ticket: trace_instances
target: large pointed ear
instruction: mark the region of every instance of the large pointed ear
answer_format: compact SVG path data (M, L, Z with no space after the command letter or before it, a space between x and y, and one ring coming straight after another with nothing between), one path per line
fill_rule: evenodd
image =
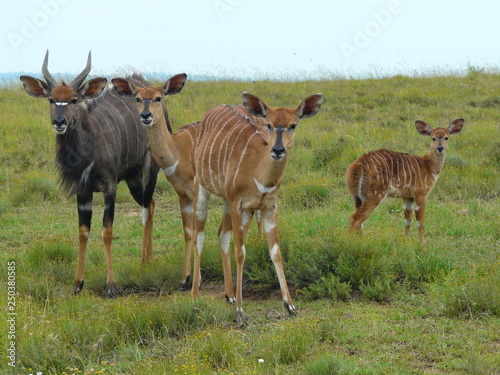
M32 96L36 98L47 98L50 94L51 91L48 84L41 80L34 78L30 76L23 76L25 75L19 77L26 91Z
M94 98L100 95L106 86L107 82L107 78L98 77L88 81L79 88L78 91L79 94L82 99L89 99Z
M260 99L258 97L251 94L247 92L242 92L242 98L243 104L248 112L252 115L257 117L261 117L265 118L267 115L269 107Z
M113 86L118 93L123 96L127 96L131 97L136 96L137 92L137 86L134 85L128 81L122 78L113 78L112 81Z
M432 131L432 128L427 123L423 121L418 120L414 122L418 132L422 135L426 136L430 136Z
M463 127L464 123L464 119L460 118L455 120L450 124L449 129L450 135L452 135L460 133Z
M162 86L162 91L164 95L174 95L179 93L182 89L186 81L187 77L188 76L184 73L173 76Z
M297 108L297 115L301 118L309 118L314 116L319 110L323 102L323 96L320 92L316 94L312 95L303 100L303 101Z

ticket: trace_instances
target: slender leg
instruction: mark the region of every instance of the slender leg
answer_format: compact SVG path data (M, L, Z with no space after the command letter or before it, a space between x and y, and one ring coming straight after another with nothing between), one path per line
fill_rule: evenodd
M242 296L243 267L246 255L245 242L246 237L252 219L253 213L252 211L242 211L239 206L240 206L239 202L233 202L231 205L231 215L233 231L235 251L235 257L237 265L236 286L236 300L237 322L243 322Z
M193 241L195 241L194 261L193 278L191 293L193 297L198 297L201 281L201 270L200 265L202 249L203 249L204 235L204 230L207 216L210 193L200 185L195 178L194 189L194 198L195 216L194 220L195 224L194 227L195 229L193 237Z
M412 221L413 206L414 200L413 198L406 198L404 199L405 217L405 236L408 236L410 228Z
M155 201L153 197L154 191L156 185L159 168L148 152L144 157L142 165L141 176L134 177L134 182L127 181L130 190L137 203L143 207L143 235L141 257L141 264L147 263L151 261L153 257L153 222L155 205Z
M352 231L361 230L364 222L372 213L381 202L384 198L377 196L367 196L362 202L360 206L356 210L350 219L349 226L349 231L354 232Z
M291 316L296 316L297 313L292 301L287 284L283 267L278 236L277 210L275 206L271 208L262 211L264 228L266 233L270 255L277 274L282 294L283 301L285 308Z
M142 224L143 226L142 239L141 264L150 262L153 258L153 218L155 206L155 202L153 198L153 193L156 182L155 176L149 176L149 171L145 170L143 174L143 180L141 180L141 176L139 174L132 176L126 180L130 193L137 203L142 206ZM149 179L144 178L148 175Z
M221 251L221 255L223 263L225 296L229 303L233 304L237 301L234 296L234 292L232 280L231 262L230 251L230 244L232 228L231 211L229 202L225 200L225 205L224 209L223 218L220 226L218 231L219 241Z
M148 207L143 207L143 234L142 245L141 260L141 264L149 263L153 257L153 222L155 206L155 201L152 197L150 203Z
M180 291L187 291L190 280L191 274L191 256L194 226L193 219L193 202L191 198L187 197L180 197L179 195L179 199L181 210L182 220L183 226L185 247L184 252L184 262L183 273L179 289Z
M426 203L425 198L417 198L416 201L415 214L417 222L419 233L420 245L424 245L425 241L424 234L424 227L425 207Z
M255 212L255 216L257 224L258 232L259 235L263 235L264 233L263 225L263 221L261 216L261 212L260 210L256 210Z
M77 205L79 221L79 247L77 269L74 284L74 294L78 294L82 290L84 282L84 267L86 250L90 232L92 213L92 193L85 195L77 195Z
M111 246L113 235L113 223L115 206L116 194L116 190L106 194L104 198L104 202L105 204L104 209L103 220L102 239L105 246L106 253L107 269L107 292L109 298L116 298L116 283L114 277L112 263L112 257Z

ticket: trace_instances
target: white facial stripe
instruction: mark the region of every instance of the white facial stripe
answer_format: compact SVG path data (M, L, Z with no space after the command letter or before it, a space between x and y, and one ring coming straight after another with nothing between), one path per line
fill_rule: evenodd
M66 106L70 103L66 102L55 102L55 105L60 106Z

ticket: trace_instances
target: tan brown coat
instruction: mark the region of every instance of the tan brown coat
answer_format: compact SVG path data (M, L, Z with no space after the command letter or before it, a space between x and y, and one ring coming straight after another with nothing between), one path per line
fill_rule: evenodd
M195 298L198 294L201 280L200 260L203 244L205 223L208 211L208 200L211 193L225 199L225 208L223 221L219 229L219 238L223 260L225 291L228 302L235 303L239 321L243 320L242 301L242 272L246 251L244 243L253 212L260 209L266 234L271 258L276 269L285 307L290 314L296 314L288 289L283 269L278 236L277 209L276 204L278 193L294 137L295 128L302 118L314 116L320 108L323 98L321 94L316 94L307 98L296 108L271 108L256 96L244 92L242 96L244 106L220 106L208 111L201 121L200 129L194 149L193 158L195 173L195 258L192 293ZM237 267L236 296L233 290L229 251L231 232L234 238Z
M432 141L429 151L426 155L420 156L383 150L373 151L361 156L348 167L345 178L346 184L350 194L354 197L356 210L350 219L349 228L352 231L361 229L364 222L381 202L387 197L400 197L404 199L405 215L405 234L408 235L412 219L412 213L414 209L419 229L420 242L424 244L424 221L426 200L435 184L444 165L445 155L449 137L460 132L464 123L464 119L457 119L447 128L440 127L433 129L426 123L422 121L416 121L415 125L420 134L431 137Z

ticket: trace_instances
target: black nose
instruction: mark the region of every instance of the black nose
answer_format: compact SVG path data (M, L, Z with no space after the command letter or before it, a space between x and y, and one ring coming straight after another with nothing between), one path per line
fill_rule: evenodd
M280 156L285 153L285 148L281 146L282 147L278 146L274 146L276 147L272 147L274 148L272 149L274 154L279 157Z
M144 119L149 119L151 116L152 118L152 116L151 112L147 111L143 111L142 113L141 111L141 117Z
M444 147L442 146L438 146L437 149L438 152L440 153L444 152Z
M63 117L55 117L53 120L53 124L56 126L61 127L61 126L66 124L66 119Z

